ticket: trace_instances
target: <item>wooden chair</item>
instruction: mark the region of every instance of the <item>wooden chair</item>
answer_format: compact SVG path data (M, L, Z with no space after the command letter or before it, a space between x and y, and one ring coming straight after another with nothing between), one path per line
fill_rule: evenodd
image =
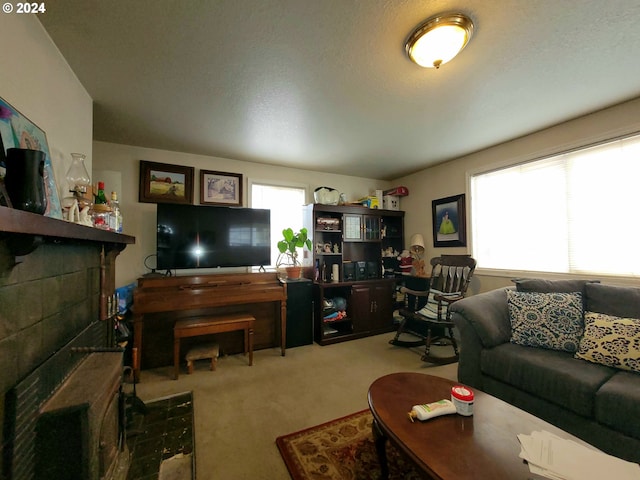
M454 325L450 318L449 307L453 302L463 299L476 266L476 260L467 255L445 255L433 258L430 261L432 268L430 279L426 288L422 290L416 290L403 286L400 290L405 295L405 306L398 311L402 318L395 336L389 343L396 346L415 347L425 344L425 352L421 358L425 362L444 364L452 363L458 361L459 356L458 347L453 334ZM451 345L454 352L453 356L445 357L432 356L430 352L431 346L437 342L441 345ZM414 340L400 339L401 335L418 337Z

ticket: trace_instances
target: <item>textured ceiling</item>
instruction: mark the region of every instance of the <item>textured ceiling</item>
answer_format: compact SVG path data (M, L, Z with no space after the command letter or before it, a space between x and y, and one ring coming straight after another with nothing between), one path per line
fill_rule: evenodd
M390 179L509 140L640 95L640 0L476 0L463 2L440 0L135 0L58 0L47 3L47 13L38 17L94 101L94 139L104 141L382 179ZM472 18L476 26L471 42L458 57L438 70L420 68L406 58L403 43L414 27L432 15L459 10Z

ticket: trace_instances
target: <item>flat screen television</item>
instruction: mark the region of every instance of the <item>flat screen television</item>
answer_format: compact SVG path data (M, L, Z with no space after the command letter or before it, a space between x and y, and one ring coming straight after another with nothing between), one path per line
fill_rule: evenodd
M230 267L263 266L270 265L270 210L219 206L204 206L165 204L159 203L157 207L157 268L161 270Z

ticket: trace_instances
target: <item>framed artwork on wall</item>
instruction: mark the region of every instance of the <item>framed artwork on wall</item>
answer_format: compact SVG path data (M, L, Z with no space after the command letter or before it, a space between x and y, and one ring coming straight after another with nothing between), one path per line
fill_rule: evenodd
M47 205L44 215L53 218L62 219L62 210L46 135L41 129L7 102L0 97L0 147L2 151L0 155L0 167L1 175L4 176L5 170L4 159L8 148L16 148L44 151L45 157L43 175Z
M152 162L140 160L140 176L139 201L146 203L166 203L189 204L193 204L193 188L194 168L190 167Z
M466 246L466 227L465 204L465 194L461 194L432 201L433 236L434 242L434 247Z
M200 180L201 192L200 203L214 205L242 206L243 175L239 174L204 170L200 170Z

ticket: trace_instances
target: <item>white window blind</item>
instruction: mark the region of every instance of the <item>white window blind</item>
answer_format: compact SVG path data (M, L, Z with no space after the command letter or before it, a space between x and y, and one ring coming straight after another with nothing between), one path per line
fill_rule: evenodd
M251 183L251 207L256 208L271 209L271 265L275 266L279 252L276 245L278 240L282 238L282 230L289 227L297 231L303 226L303 215L302 208L305 203L306 197L306 190L302 187L297 187Z
M640 276L640 252L638 248L640 237L640 196L638 192L638 182L640 178L640 135L490 172L471 176L472 250L480 268L568 273L579 273Z

